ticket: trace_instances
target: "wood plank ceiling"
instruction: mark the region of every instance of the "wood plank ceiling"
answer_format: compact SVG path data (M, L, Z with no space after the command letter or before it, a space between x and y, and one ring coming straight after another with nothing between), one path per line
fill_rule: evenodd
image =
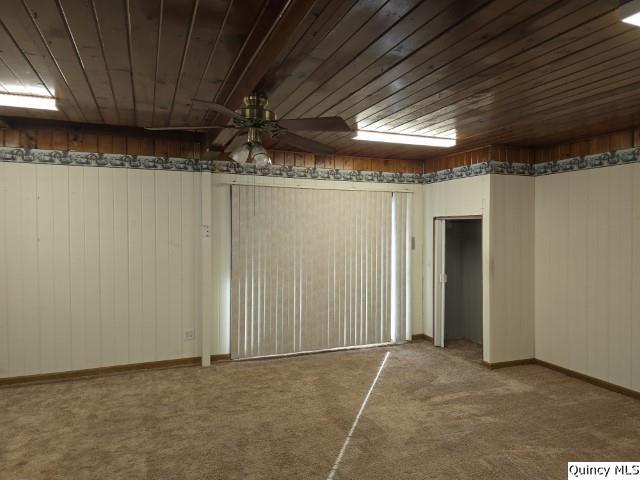
M214 115L191 98L206 98L237 109L243 96L257 87L270 96L270 106L282 117L291 118L340 114L353 128L457 136L458 146L446 153L492 144L536 146L629 127L640 122L640 81L634 77L640 62L640 29L619 22L618 0L120 0L4 0L0 14L0 90L12 90L15 86L40 87L59 98L60 112L0 108L0 115L48 118L77 122L135 126L196 125L217 120ZM445 153L442 149L354 141L349 134L313 134L309 136L333 146L342 154L392 158L423 159ZM221 144L230 139L223 131L215 139Z

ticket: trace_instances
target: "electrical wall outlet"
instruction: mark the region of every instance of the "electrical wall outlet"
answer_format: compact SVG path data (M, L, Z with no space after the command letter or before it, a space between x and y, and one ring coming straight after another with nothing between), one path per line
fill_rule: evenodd
M184 332L183 339L186 340L193 340L195 336L195 334L194 329L185 329Z

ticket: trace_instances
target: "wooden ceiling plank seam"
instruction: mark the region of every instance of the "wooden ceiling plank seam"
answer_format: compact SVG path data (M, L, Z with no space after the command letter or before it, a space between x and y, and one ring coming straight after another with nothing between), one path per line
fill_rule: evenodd
M62 79L64 83L75 103L84 121L88 120L76 96L58 62L50 48L40 28L24 0L20 1L26 13L30 19L36 31L43 46L48 53L50 58L57 69L59 75Z
M449 64L464 57L475 50L467 47L465 42L471 38L478 37L481 41L482 46L500 37L499 35L494 34L491 37L489 33L494 29L493 24L496 18L500 18L514 10L516 6L510 6L510 2L505 2L501 9L496 9L497 4L493 4L491 9L492 15L485 19L485 22L479 25L474 25L474 21L470 23L471 30L464 36L464 40L457 42L457 45L461 45L464 50L455 57L449 60ZM426 78L430 75L436 74L441 75L439 72L445 71L443 66L435 70L433 70L409 84L399 90L405 90L420 82L424 82ZM363 113L356 114L359 128L367 128L376 129L378 126L371 127L364 121L368 119ZM427 63L434 63L434 57L430 57L409 71L409 73L416 71ZM522 19L524 15L528 15L531 10L527 9L517 13L516 19ZM382 116L382 112L386 112L387 108L383 105L378 111ZM443 35L438 37L438 40L447 41L447 36ZM531 4L524 3L518 3L531 9ZM437 77L430 83L433 85L438 81L439 77ZM340 138L339 134L328 138ZM445 34L451 33L453 29L449 29ZM454 24L457 26L461 25L461 21ZM451 54L451 51L447 51L446 54ZM436 53L436 57L441 54L440 53ZM510 30L507 27L505 31ZM479 8L477 11L483 10ZM488 36L489 40L485 40ZM440 52L440 49L435 49Z
M8 37L9 37L15 48L21 55L24 60L28 65L33 73L35 77L37 77L38 81L42 86L47 91L50 96L54 96L53 92L40 76L37 70L26 55L14 37L0 17L0 24ZM12 74L15 78L22 86L26 86L14 68L10 66L8 62L4 60L1 56L2 62Z
M245 50L251 42L261 19L265 14L270 3L266 0L263 4L261 9L257 17L253 23L240 49L228 70L227 71L212 100L217 103L221 103L220 96L237 66ZM226 145L233 140L236 136L235 132L228 131L216 132L211 131L204 135L208 144L214 143ZM204 117L209 123L216 123L219 115L217 113L211 114L211 110L207 107ZM226 101L230 98L230 94L221 104L228 106ZM233 105L228 108L236 108L240 105ZM211 140L217 137L221 137L221 139Z
M228 70L213 99L213 101L225 105L230 96L228 94L225 99L221 101L221 95L226 85L238 64L241 57L244 53L248 45L250 45L254 35L259 25L260 21L267 12L267 7L270 5L269 0L266 0L263 5L258 16L254 22L243 43L234 61ZM217 114L214 115L213 122L217 118ZM229 106L230 109L238 106ZM254 54L251 58L255 58ZM289 0L287 0L287 6L288 4Z
M426 116L426 114L421 117L415 118L413 118L404 124L401 124L396 126L395 125L393 130L398 132L401 133L408 133L408 128L410 128L411 127L406 127L406 125L413 126L416 122L418 120L421 118ZM579 26L571 30L575 30L578 29L582 26L580 24ZM504 61L508 61L511 59L508 59ZM556 60L561 60L561 58ZM563 32L566 33L568 32ZM553 37L556 38L558 37ZM498 86L500 85L499 83Z
M328 17L324 22L319 18L312 25L312 35L308 42L301 44L299 49L300 53L294 56L288 61L281 64L276 71L274 67L263 77L264 90L269 96L271 106L276 107L282 99L286 97L287 85L297 79L308 75L320 62L314 58L314 52L323 44L330 41L331 36L349 13L354 9L358 0L337 0L340 8L328 10ZM293 85L289 91L295 90Z
M121 124L128 125L136 125L136 117L138 125L142 125L139 111L137 117L134 113L134 103L137 109L138 102L134 102L134 99L131 82L131 65L129 55L127 14L126 9L127 5L124 0L94 0L95 14L103 36L105 61L109 69L117 106L120 114ZM145 0L144 2L133 2L137 5L150 4L150 1ZM136 67L136 61L133 66Z
M229 0L224 16L212 47L209 53L196 89L196 95L200 92L208 71L213 62L217 50L220 44L221 39L234 3L234 0ZM187 120L191 115L193 104L191 101L186 116Z
M615 108L611 106L596 106L582 112L581 118L598 118L596 121L589 120L575 121L575 113L561 115L559 124L568 127L563 129L555 125L548 127L544 124L538 124L530 128L517 129L519 137L512 135L514 130L511 126L498 129L489 137L485 136L480 140L475 141L475 143L486 140L492 143L504 143L507 137L512 144L537 147L546 143L555 143L597 134L603 131L602 125L607 126L606 131L612 131L609 122L610 118L620 117L622 115L627 118L631 115L632 119L625 122L626 127L630 128L640 120L638 109L640 105L640 98L634 103L629 105L627 101L621 108ZM540 138L531 138L532 132L537 132ZM595 130L591 126L596 125Z
M241 7L238 2L234 2L221 35L219 46L216 50L216 67L206 71L204 80L196 94L196 98L213 100L220 90L232 67L241 53L249 35L264 7L266 0L243 0ZM188 124L201 124L207 122L212 123L210 118L212 114L208 106L198 103L192 103L188 120Z
M280 112L281 117L286 116L287 104L293 92L297 93L304 84L345 42L359 31L366 22L373 17L388 0L375 0L371 2L354 2L339 20L307 56L300 65L293 70L289 76L281 81L279 88L270 93L270 101L273 108Z
M600 106L607 104L615 105L615 100L627 101L628 98L638 98L640 94L634 96L634 92L639 91L640 81L636 81L631 84L592 98L587 102L580 100L569 100L566 104L559 108L560 102L556 106L551 106L540 112L542 116L537 124L541 124L548 123L550 119L566 115L573 113L579 118L583 117L582 110ZM511 122L507 121L511 118L505 118L505 121L512 130L520 126L525 122L530 120L527 118L523 119L522 115L514 116L512 116L519 119Z
M156 46L156 56L155 71L153 91L152 112L152 117L151 125L154 126L156 125L156 116L157 94L157 88L159 75L160 61L161 47L162 29L164 9L164 0L160 0L160 7L158 23L158 32Z
M286 0L285 4L280 3L273 13L277 15L270 25L267 32L263 37L251 58L246 64L241 74L226 98L225 105L232 106L240 103L242 98L253 91L269 68L271 64L269 56L264 54L263 51L275 56L286 44L287 39L299 24L308 14L312 5L318 0Z
M113 103L118 121L120 124L121 118L120 111L116 97L113 80L108 63L105 51L105 44L103 35L96 10L95 0L90 0L93 20L99 42L102 57Z
M198 22L198 16L204 14L204 8L208 0L164 0L163 24L161 28L160 51L158 66L158 72L155 107L155 125L162 127L170 125L170 116L173 102L173 112L181 108L184 101L180 95L180 86L184 86L184 74L187 67L188 57L183 57L187 45L186 55L189 55L189 47L195 39L193 34L196 23L192 24L192 20ZM175 102L181 102L178 107Z
M530 103L522 104L520 103L523 99L513 95L514 101L510 104L494 104L500 108L492 109L492 115L500 115L507 114L514 111L525 111L529 114L536 112L532 108L538 104L545 105L552 104L556 105L565 101L574 96L580 96L579 93L587 89L586 96L595 94L595 89L602 89L603 84L607 89L610 89L615 78L622 77L622 81L631 81L634 75L630 75L640 67L640 58L632 62L626 61L621 65L622 71L614 73L607 70L597 70L596 75L606 76L603 78L596 78L585 75L579 76L583 71L575 73L575 76L578 77L578 81L582 80L583 84L562 82L562 79L557 82L559 91L555 92L548 90L544 91L545 96L532 98ZM468 116L480 111L482 114L481 106L487 105L481 105L477 108L471 109L465 113L465 123L472 123L479 118ZM436 135L443 130L447 128L445 122L441 121L437 123L430 124L431 131ZM455 120L450 118L446 122L451 122ZM567 92L569 96L565 95Z
M305 117L312 116L333 115L336 113L332 109L352 96L363 86L368 82L383 75L385 72L394 68L399 64L417 53L429 40L435 38L437 34L432 27L432 23L451 6L451 0L441 0L444 5L436 5L424 3L421 5L428 5L430 9L436 10L434 14L423 22L424 23L401 41L390 48L374 62L371 63L353 75L343 83L343 87L328 94L314 105L310 107L301 115ZM418 37L423 31L431 34L434 36L416 40L416 47L409 47L409 53L395 61L386 61L386 56L401 46L406 51L408 47L404 44L410 42L412 37ZM378 63L382 63L380 71L376 72ZM366 77L369 70L372 70L372 77ZM357 87L350 85L356 82ZM337 95L339 98L332 98ZM418 45L418 41L423 42ZM385 64L390 65L385 68ZM361 80L357 78L365 77Z
M451 48L446 46L448 37L457 33L456 28L468 29L464 35L457 35L462 38L455 44L462 43L464 39L483 28L488 28L497 13L492 13L496 6L496 2L481 0L474 2L465 2L464 7L468 9L459 17L456 3L433 19L440 24L432 26L438 33L431 37L415 52L372 79L357 92L345 98L345 101L354 102L356 106L363 101L369 101L376 93L393 84L407 75L414 75L418 72L426 72L415 78L413 83L433 72L433 67L427 64L432 64L437 55ZM331 112L347 118L355 118L363 111L357 111L351 107L342 106L339 110L335 104L336 110ZM475 16L486 11L490 12L489 17L478 26ZM505 2L504 8L512 9L511 2ZM382 96L381 100L387 98Z
M407 100L406 101L408 105L409 103L410 108L415 107L418 108L415 106L421 103L427 103L428 101L431 97L423 97L422 101L417 102L410 97L409 96ZM481 82L477 82L477 80L475 75L471 75L468 77L468 81L475 84L475 85L479 85L480 83ZM563 44L556 46L556 50L561 51L564 44ZM394 116L398 116L400 115L396 115L392 114L385 117L382 118L389 118ZM470 86L470 87L471 92L468 94L472 94L473 88L473 86ZM508 71L513 71L511 72L515 71L511 68L512 69L505 69ZM383 109L380 109L379 112L383 112ZM524 57L522 56L524 55L520 54L520 58ZM520 75L525 75L521 71ZM371 125L378 126L375 123ZM439 101L443 101L443 99L439 99ZM562 33L567 33L567 30ZM463 91L468 92L466 89ZM392 96L394 95L396 94L392 94ZM429 103L432 103L432 99L431 102ZM594 3L596 2L591 2ZM522 64L525 65L527 64ZM490 77L493 78L495 77Z
M189 114L194 104L193 99L199 97L198 93L203 81L206 66L220 33L220 29L229 5L228 0L201 0L187 53L179 89L176 94L174 110L170 118L170 125L189 125Z
M88 76L85 64L80 54L76 40L70 28L67 16L62 5L61 0L56 0L56 4L68 36L71 42L77 60L80 65L83 75L91 94L95 106L99 115L101 122L105 123L105 118L96 96L94 89Z
M494 55L498 52L507 51L511 49L516 50L515 44L511 41L505 40L504 35L509 34L515 38L521 37L519 42L523 43L525 39L530 37L522 37L518 29L514 28L518 25L512 25L498 36L497 36L484 43L472 51L468 51L464 54L454 59L447 64L447 68L455 68L450 66L457 62L462 63L464 58L472 53L481 58L481 61L473 61L470 65L480 65L480 70L469 72L467 76L460 80L455 80L456 84L466 80L470 80L475 79L484 72L488 71L518 55L517 52L497 63L492 64L483 69L482 66L486 57L482 57L479 49L485 47L491 48L491 44L502 41L502 46L492 51L489 55ZM435 80L413 94L409 85L403 89L404 93L410 93L404 99L408 109L417 110L420 106L413 101L412 96L420 94L425 90L433 85L434 89L441 88L433 93L436 95L447 88L438 86ZM376 121L366 124L365 127L377 128L384 127L410 114L404 113L405 109L394 111L392 115L385 115L383 119L378 119L376 116ZM557 2L546 7L534 15L533 18L539 17L543 17L547 14L553 12L553 6L562 3L567 6L569 3ZM463 70L463 67L456 70L445 78L451 82L455 81L450 79ZM427 76L423 78L411 85L419 84L420 81L426 81ZM368 121L374 114L362 119ZM398 108L398 102L393 104L394 109ZM546 26L551 25L556 22L552 22ZM540 28L536 33L541 32ZM420 103L427 103L424 100Z
M134 123L138 125L137 98L134 77L134 62L132 40L132 28L131 15L130 0L125 0L126 25L129 68L129 74L133 104L132 104L134 119Z
M323 36L321 32L329 30L325 26L335 14L340 14L337 5L332 7L333 3L340 5L347 3L343 0L322 0L314 5L309 14L299 26L287 40L287 45L279 55L275 57L274 61L268 72L264 75L259 84L257 90L265 94L269 94L279 82L278 76L287 75L287 66L298 62L294 59L299 59L313 49L312 45L320 40ZM323 3L322 8L318 6L319 3ZM319 10L315 11L317 6Z
M483 12L485 16L485 21L478 26L471 16L467 26L461 21L456 23L424 47L421 52L433 50L434 54L407 71L405 75L412 75L411 79L407 84L385 96L381 96L377 104L358 112L352 109L348 117L350 121L357 120L359 128L366 128L370 126L364 122L377 113L381 118L388 108L396 104L390 102L392 97L402 92L408 96L412 94L415 89L433 75L442 75L448 65L475 50L467 46L472 43L469 39L477 36L483 45L500 37L494 34L488 40L482 41L494 29L493 24L494 18L499 18L514 9L510 2L505 2L500 9L495 8L500 5L498 1L488 8L479 8L474 12ZM458 35L459 40L455 44L464 50L445 62L441 59L442 65L438 69L425 68L425 64L434 64L439 55L456 55L453 49L434 48L439 44L435 42L447 42L449 37L457 34L456 27L469 30L463 35ZM395 84L398 80L388 79L393 82L380 88L374 94L385 91L389 86ZM518 5L534 8L530 2L519 2ZM436 76L429 85L435 84L441 77ZM346 116L344 110L341 115ZM335 139L341 135L335 135Z
M519 101L522 101L522 97L520 96L521 92L514 87L512 90L515 92L510 96L512 97ZM542 84L537 87L541 89L546 88L544 89L548 88L549 84L547 82L546 84ZM429 113L428 115L437 115L439 111L437 111L433 113ZM517 85L521 85L526 86L526 81ZM592 52L592 50L587 47L586 48L582 50L586 50ZM522 77L520 76L516 77L513 78L515 79L511 79L510 82L516 79ZM563 59L560 59L550 63L556 63ZM575 55L569 55L571 56L569 56L563 58L575 57ZM558 81L567 80L567 76L564 79L562 78ZM574 88L573 84L572 84L567 88ZM593 60L590 54L589 55L589 60ZM605 53L609 56L611 56L611 55L609 52ZM592 65L591 67L587 67L587 69L591 68L595 68ZM429 119L429 117L425 115L425 118ZM559 71L559 68L554 71ZM581 73L580 72L580 71L576 73L577 74ZM427 120L425 123L429 123ZM608 40L612 40L611 38ZM597 40L593 40L596 41L597 43ZM571 65L575 65L575 62L574 64Z
M314 105L331 93L322 91L343 86L347 83L341 74L349 75L352 69L359 69L355 75L377 61L381 56L380 51L384 55L395 49L401 43L423 26L429 20L424 18L427 12L422 10L427 4L431 9L431 4L418 0L414 0L415 4L408 2L403 5L405 9L399 9L397 3L393 2L385 4L375 15L384 18L384 23L370 28L377 30L382 27L375 38L369 40L365 26L345 43L340 50L350 51L349 43L361 35L365 36L364 43L352 45L360 49L352 53L345 53L343 60L339 61L340 54L332 55L331 60L332 66L327 66L326 62L322 66L326 71L321 81L317 81L314 89L303 98L284 115L290 118L296 118L304 116L310 116L308 104ZM389 7L391 12L385 11ZM317 79L317 74L313 79Z
M548 91L549 87L557 85L572 88L573 77L582 78L591 75L607 74L606 68L603 69L605 64L613 63L612 68L616 67L618 62L623 66L628 64L629 52L621 48L626 44L634 50L638 49L637 38L622 44L612 51L608 49L601 56L611 57L611 51L615 52L615 57L608 59L603 59L601 64L597 59L597 55L589 55L589 57L565 66L554 68L546 67L538 70L544 72L546 76L538 77L535 82L531 83L526 79L509 87L507 98L514 98L514 106L521 100L523 92L532 95L536 90ZM484 102L489 105L488 101L484 100L476 101L473 95L462 100L455 99L455 102L425 115L425 119L440 118L449 114L453 115L455 110L459 110L461 100L465 108L470 105L475 105L480 102ZM497 86L515 82L526 75L519 75ZM581 64L585 64L578 70L570 70L566 73L562 71ZM626 35L622 34L610 39L611 40ZM563 59L552 61L549 65L556 63ZM599 49L603 44L598 44ZM426 130L421 128L420 132Z
M25 86L24 84L15 71L4 59L0 52L0 64L1 68L5 69L13 78L16 84L20 84L23 88ZM9 90L3 81L2 86L4 90L8 92ZM46 89L46 84L42 86ZM0 73L0 78L4 78L3 77Z
M225 100L225 104L229 103L241 82L259 55L263 54L263 48L279 25L285 14L295 0L286 0L286 2L282 7L274 22L270 26L266 35L262 39L258 47L244 67L240 75L238 80L234 85ZM244 92L241 96L245 96Z
M28 65L30 72L32 72L34 77L41 86L47 91L49 95L53 97L54 93L48 84L41 75L25 52L21 47L12 33L0 17L0 25L22 60ZM11 67L7 61L3 58L2 61L12 73L12 74L19 82L21 86L27 86L22 79L22 75L20 75ZM67 120L71 119L65 108L58 104L58 109Z
M348 37L338 44L336 49L329 55L306 77L305 81L292 94L287 96L278 106L279 115L284 118L294 118L299 114L296 110L297 106L314 92L318 87L331 78L332 74L339 70L352 61L368 46L367 38L371 31L378 33L380 28L383 34L393 25L397 7L393 0L385 0L373 5L371 15L365 18L358 18L359 23L356 28L352 28ZM420 0L404 0L411 6Z
M608 108L597 107L593 109L582 112L591 118L598 117L597 121L583 121L582 123L570 122L566 122L567 128L541 131L537 131L535 129L522 130L522 135L519 137L510 136L514 143L524 143L524 142L535 147L551 143L558 143L572 139L579 138L583 138L590 135L596 135L605 130L611 131L611 123L612 119L617 119L624 118L624 124L629 128L639 123L640 117L637 110L640 106L640 98L636 98L633 103L626 106L613 112ZM560 121L567 119L575 118L575 114L569 114L569 116L560 119ZM537 132L538 137L532 137L533 132ZM501 132L502 138L505 138L504 132ZM609 113L608 117L602 115ZM500 136L494 137L499 140Z
M177 96L185 66L188 51L196 19L197 11L198 13L199 0L194 0L191 18L187 35L184 45L183 52L180 63L180 65L172 99L169 115L169 124L171 124L171 119L173 115L175 105L176 97Z

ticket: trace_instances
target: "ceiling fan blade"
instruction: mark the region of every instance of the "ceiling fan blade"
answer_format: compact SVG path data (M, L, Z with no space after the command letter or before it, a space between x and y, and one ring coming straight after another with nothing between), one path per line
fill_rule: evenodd
M318 154L330 154L335 153L335 149L329 146L304 137L288 132L279 134L275 137L277 140L311 153Z
M244 121L248 119L238 114L234 111L228 108L223 105L213 102L199 99L192 99L193 102L202 103L208 105L210 109L229 117L234 119Z
M350 132L351 128L341 117L335 116L333 117L305 118L293 119L282 119L277 122L281 127L290 130L324 131L331 132Z
M232 138L224 145L224 151L228 153L231 152L241 145L246 142L246 137L241 136L242 132L238 131L238 132L234 134Z
M182 130L196 130L219 129L227 129L225 128L235 129L240 128L233 125L205 125L201 126L181 126L159 127L145 127L146 130L157 131Z

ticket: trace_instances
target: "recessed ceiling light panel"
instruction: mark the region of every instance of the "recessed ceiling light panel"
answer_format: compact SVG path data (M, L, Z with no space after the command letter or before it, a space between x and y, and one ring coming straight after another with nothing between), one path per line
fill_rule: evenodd
M456 145L456 139L448 138L429 136L409 135L387 132L379 132L362 130L358 130L353 138L357 140L402 144L417 145L448 148Z
M49 110L58 110L56 103L56 99L52 97L48 97L27 95L8 93L0 93L0 106L6 106L10 107L34 109Z
M637 26L640 26L640 0L634 0L624 4L620 6L620 15L623 22Z

